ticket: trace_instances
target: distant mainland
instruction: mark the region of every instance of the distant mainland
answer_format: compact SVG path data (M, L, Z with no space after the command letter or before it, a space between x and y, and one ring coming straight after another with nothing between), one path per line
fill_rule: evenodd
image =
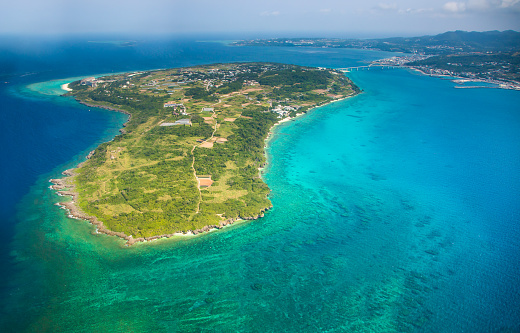
M475 32L455 31L447 32L433 36L403 37L376 39L307 38L284 38L245 40L234 42L233 46L270 46L293 47L346 48L353 48L368 49L404 53L398 56L371 63L371 65L382 66L404 66L416 69L428 75L441 76L451 76L463 79L493 83L502 88L520 90L520 33L512 30L502 31Z

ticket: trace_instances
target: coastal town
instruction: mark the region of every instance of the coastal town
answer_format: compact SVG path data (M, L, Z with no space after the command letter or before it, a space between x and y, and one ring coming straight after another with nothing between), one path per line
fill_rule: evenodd
M380 66L405 67L417 70L426 75L440 77L447 77L453 79L454 83L464 84L473 82L476 83L485 83L488 85L465 85L455 86L458 88L496 88L516 90L520 90L520 82L511 80L505 79L512 66L506 63L500 62L490 62L481 65L484 66L493 67L484 72L468 71L464 70L465 64L458 62L451 62L446 64L452 68L448 69L425 63L426 60L432 57L427 55L404 55L402 56L396 56L371 62L370 66Z

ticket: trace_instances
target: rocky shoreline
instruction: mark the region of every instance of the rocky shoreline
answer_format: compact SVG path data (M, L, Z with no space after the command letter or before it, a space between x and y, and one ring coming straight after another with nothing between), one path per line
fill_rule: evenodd
M118 131L122 134L126 134L126 130L124 129L130 121L132 116L130 112L120 109L108 106L91 104L88 103L75 98L76 101L81 104L86 106L91 107L99 108L122 113L128 115L128 117L127 121L123 124L123 128Z
M66 177L59 179L50 179L49 181L54 184L50 188L57 191L57 194L61 196L68 196L73 197L71 201L58 202L58 205L63 208L69 211L69 217L77 219L85 220L96 226L96 233L102 233L111 236L116 236L127 241L126 245L130 246L138 242L144 242L164 238L169 238L175 236L181 236L194 235L224 228L225 226L230 225L237 221L244 220L255 220L264 216L264 212L270 208L267 208L260 214L254 217L247 217L231 218L221 222L217 225L207 225L200 229L174 232L174 233L159 235L148 237L143 237L135 238L122 232L117 232L110 230L98 219L94 216L87 215L75 204L78 200L78 193L74 189L74 185L71 181L75 174L74 169L69 169L61 173ZM81 167L80 163L77 167Z

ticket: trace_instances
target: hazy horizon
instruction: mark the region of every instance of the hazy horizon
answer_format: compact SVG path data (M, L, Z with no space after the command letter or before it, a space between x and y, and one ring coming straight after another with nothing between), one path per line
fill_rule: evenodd
M147 2L132 0L69 2L62 0L50 0L46 2L31 0L21 0L0 5L0 35L26 35L49 36L88 35L112 36L123 35L231 35L237 38L258 37L316 37L367 38L432 35L455 30L475 31L506 30L520 31L520 0L498 0L436 1L416 0L347 2L336 0L327 0L318 2L304 1L277 1L269 0L259 3L250 3L225 0L217 3L205 0L187 2L160 0L151 0Z
M343 39L374 39L398 37L418 37L431 35L432 36L448 32L452 32L457 30L445 30L428 33L401 33L375 32L371 33L355 32L326 32L304 31L297 32L287 31L264 32L264 31L240 33L234 32L197 32L175 33L117 33L113 32L93 33L73 33L59 34L15 33L0 33L0 37L4 41L12 39L13 42L50 41L72 40L77 39L84 41L95 42L102 42L115 41L128 42L133 41L138 42L148 40L177 39L196 40L200 42L209 41L221 41L225 42L230 41L254 39L287 38L320 38ZM520 32L520 30L506 29L508 30L466 30L456 29L465 32L511 31Z

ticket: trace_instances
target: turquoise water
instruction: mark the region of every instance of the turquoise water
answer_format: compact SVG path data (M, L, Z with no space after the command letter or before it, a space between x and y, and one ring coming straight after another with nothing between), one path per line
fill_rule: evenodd
M519 293L518 284L520 231L519 224L520 200L516 194L520 189L519 167L520 131L519 98L518 93L509 91L485 91L452 89L453 83L436 79L430 79L403 71L360 72L351 78L367 91L352 100L326 107L282 129L272 147L273 163L272 175L268 175L269 183L284 182L280 194L274 189L273 196L287 197L296 192L298 202L304 193L310 200L305 206L316 212L307 222L336 241L333 258L342 274L334 283L347 283L357 278L364 280L354 288L376 292L375 298L361 301L365 306L364 328L386 316L390 325L374 331L411 330L434 332L490 332L508 328L515 332L519 327Z
M520 250L520 216L520 131L520 93L495 89L454 89L454 83L401 70L370 70L348 74L365 92L356 97L320 108L276 128L267 148L269 163L262 176L272 189L273 208L263 219L235 225L209 234L139 244L129 248L116 238L92 233L94 227L84 222L66 218L66 212L52 204L60 200L49 188L48 178L58 177L61 171L80 162L94 145L115 135L125 116L103 110L74 108L80 118L97 115L104 129L67 161L40 175L17 205L16 228L9 250L15 267L9 280L0 324L3 331L152 332L281 332L514 332L520 330ZM307 59L295 51L294 62L327 65L327 60L343 67L353 60L339 60L339 54L322 54ZM59 110L70 100L49 96L45 97ZM51 91L55 82L40 89Z

